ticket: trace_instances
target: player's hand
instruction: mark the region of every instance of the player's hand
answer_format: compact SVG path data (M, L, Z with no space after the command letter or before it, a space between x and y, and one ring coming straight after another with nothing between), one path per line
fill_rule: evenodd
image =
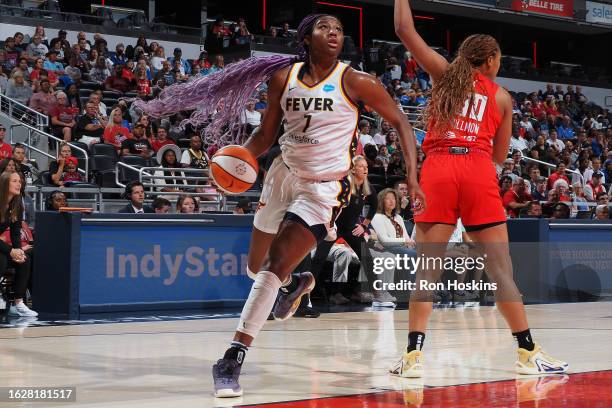
M414 215L420 215L425 211L426 207L426 201L425 196L423 192L417 182L413 182L409 181L408 184L408 189L410 200L412 204L412 208Z

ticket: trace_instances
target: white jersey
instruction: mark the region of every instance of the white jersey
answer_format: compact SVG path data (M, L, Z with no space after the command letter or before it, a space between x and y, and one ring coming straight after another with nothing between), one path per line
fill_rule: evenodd
M281 98L281 105L286 119L285 132L279 139L283 160L294 175L303 178L322 181L339 180L348 174L357 145L358 108L349 98L343 89L342 81L344 74L349 66L339 61L330 74L316 85L311 87L299 80L298 74L305 63L296 63L291 68Z

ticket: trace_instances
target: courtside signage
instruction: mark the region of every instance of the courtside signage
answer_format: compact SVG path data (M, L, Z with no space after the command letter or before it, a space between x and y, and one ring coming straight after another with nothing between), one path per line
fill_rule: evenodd
M586 1L586 22L612 25L612 5L608 4L597 3L597 2Z
M513 0L512 5L512 9L516 11L520 11L566 17L573 17L574 7L573 0Z

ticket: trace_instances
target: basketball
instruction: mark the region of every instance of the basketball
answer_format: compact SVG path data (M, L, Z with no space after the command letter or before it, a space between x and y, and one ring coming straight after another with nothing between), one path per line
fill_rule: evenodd
M222 148L213 155L211 162L211 176L218 188L229 194L238 194L247 191L256 180L259 168L256 158L244 147L237 145L231 145Z

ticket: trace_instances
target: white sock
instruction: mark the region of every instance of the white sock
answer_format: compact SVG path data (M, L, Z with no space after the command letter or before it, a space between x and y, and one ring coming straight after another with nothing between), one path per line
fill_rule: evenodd
M247 264L246 271L247 275L253 280L255 280L258 273L251 271Z
M274 305L281 283L280 279L273 273L268 271L261 271L257 273L248 298L244 306L237 329L237 331L241 332L255 338L263 326L269 315Z

